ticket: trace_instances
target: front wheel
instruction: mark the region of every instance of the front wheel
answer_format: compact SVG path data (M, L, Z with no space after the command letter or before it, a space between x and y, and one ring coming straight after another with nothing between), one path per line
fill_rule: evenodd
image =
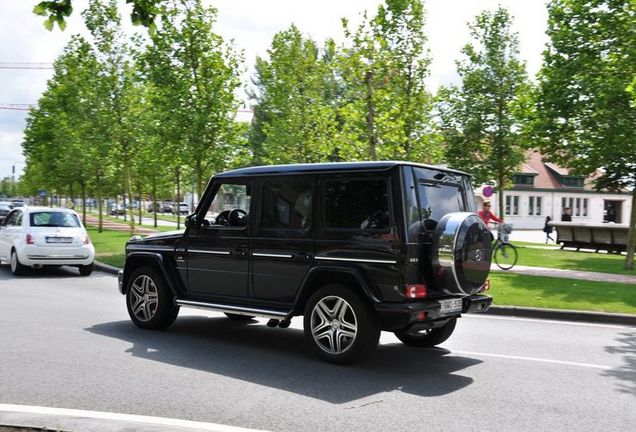
M174 302L173 296L166 284L163 278L155 268L151 267L141 267L132 273L128 280L126 296L127 309L130 317L134 324L141 328L148 329L162 329L172 324L178 315L179 309Z
M350 287L338 284L329 284L321 288L312 295L306 305L304 313L304 329L305 335L314 352L324 360L331 363L340 364L346 364L351 363L371 353L378 344L381 328L380 321L367 301Z
M94 268L94 264L92 263L88 265L83 265L79 266L79 272L81 276L88 276L93 272Z
M518 255L516 248L512 244L506 243L499 243L495 248L493 255L494 255L494 260L498 267L503 270L509 270L517 263Z
M446 341L452 334L456 325L457 318L451 318L444 326L428 330L424 330L419 332L410 332L403 330L394 332L397 338L406 345L416 347L433 347Z

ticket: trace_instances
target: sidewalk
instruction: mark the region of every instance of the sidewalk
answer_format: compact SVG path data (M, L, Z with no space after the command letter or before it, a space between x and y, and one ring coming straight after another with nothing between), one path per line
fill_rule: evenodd
M103 220L102 227L105 229L124 232L130 232L130 225L123 223L112 222L107 220ZM86 217L86 226L98 227L99 223L98 217L87 214ZM141 228L136 226L134 233L137 234L146 234L144 235L153 234L160 231L154 229L148 228Z
M584 280L602 282L612 282L617 283L632 284L636 285L636 276L619 274L593 272L540 267L521 266L517 265L509 270L502 270L493 263L490 271L506 272L513 273L536 276L540 276Z

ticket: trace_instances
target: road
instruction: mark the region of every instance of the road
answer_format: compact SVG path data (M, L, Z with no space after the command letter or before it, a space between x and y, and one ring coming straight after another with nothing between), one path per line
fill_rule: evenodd
M213 313L185 309L169 331L140 331L128 321L123 298L117 293L115 277L98 272L88 278L78 277L73 269L37 273L14 279L5 266L0 269L0 403L60 407L177 418L276 431L402 431L409 430L436 431L631 431L636 423L636 328L618 326L479 316L463 316L454 335L438 349L426 350L405 347L391 334L384 334L375 356L355 366L342 367L321 363L308 354L297 318L289 329L267 328L262 321L241 325Z

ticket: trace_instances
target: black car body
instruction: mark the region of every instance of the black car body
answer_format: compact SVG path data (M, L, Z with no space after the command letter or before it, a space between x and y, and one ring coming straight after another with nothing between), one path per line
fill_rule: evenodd
M120 274L120 291L127 296L128 311L136 325L146 328L165 327L175 320L179 307L197 307L225 312L229 317L254 316L269 317L271 325L286 327L293 316L304 315L305 331L316 352L327 361L347 363L369 352L377 343L380 330L393 331L408 346L434 346L450 336L461 313L486 311L492 299L480 293L486 288L491 255L490 234L477 215L469 176L458 171L403 162L365 162L247 167L213 176L195 213L187 217L185 233L162 233L127 242L125 268Z

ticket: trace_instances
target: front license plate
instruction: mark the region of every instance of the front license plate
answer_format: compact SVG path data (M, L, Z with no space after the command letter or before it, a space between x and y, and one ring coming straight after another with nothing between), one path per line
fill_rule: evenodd
M457 298L455 299L447 299L439 301L441 306L440 311L441 314L448 314L462 311L462 305L463 307L462 299Z
M49 243L72 243L73 239L70 237L46 237L46 242Z

